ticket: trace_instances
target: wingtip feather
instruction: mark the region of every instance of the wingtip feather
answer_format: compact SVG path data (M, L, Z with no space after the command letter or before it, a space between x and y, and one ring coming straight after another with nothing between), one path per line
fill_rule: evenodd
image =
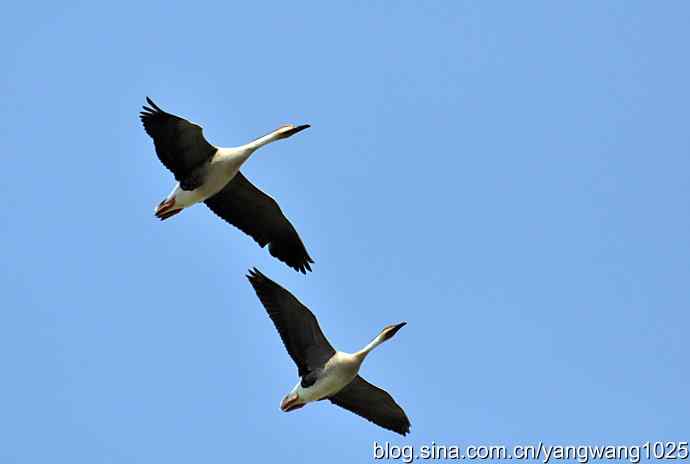
M252 285L254 286L258 285L261 281L267 280L266 276L257 269L259 268L254 267L248 271L247 277Z
M161 111L162 113L162 110L153 102L151 98L147 96L146 99L147 103L153 107L156 111Z

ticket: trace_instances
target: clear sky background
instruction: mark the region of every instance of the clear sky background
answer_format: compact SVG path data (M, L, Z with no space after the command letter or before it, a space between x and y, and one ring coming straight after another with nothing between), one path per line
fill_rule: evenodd
M368 462L374 440L399 444L527 444L540 440L553 444L626 444L690 438L688 313L690 309L690 64L690 5L686 2L449 2L72 2L13 2L0 18L1 88L0 246L4 264L0 270L0 463L223 463L254 458L270 462ZM162 224L153 217L153 208L172 188L173 178L159 163L137 116L147 94L167 110L203 124L208 141L221 146L240 145L287 122L313 124L309 130L258 151L242 171L280 203L317 263L307 277L292 271L200 205ZM386 324L406 320L410 324L367 359L362 376L391 392L412 420L412 433L403 439L325 401L285 415L277 405L296 382L296 370L244 275L255 265L313 309L334 346L347 352L361 348Z

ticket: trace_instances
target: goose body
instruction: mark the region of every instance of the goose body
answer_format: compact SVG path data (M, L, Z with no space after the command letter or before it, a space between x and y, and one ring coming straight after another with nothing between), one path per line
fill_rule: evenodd
M302 385L306 381L301 377L295 386L285 398L287 399L296 397L300 399L298 403L293 403L293 409L296 409L297 404L305 405L310 402L317 401L331 397L341 390L353 380L357 376L359 368L361 364L354 356L348 353L337 351L325 364L323 369L316 378L313 384L306 387ZM286 400L281 401L281 409L286 410Z
M238 173L241 166L251 156L252 151L241 147L237 148L217 148L217 150L208 162L200 167L198 174L204 181L199 186L191 190L186 190L182 187L180 181L176 183L174 188L162 203L174 201L169 209L173 211L178 212L197 203L203 202L220 192ZM153 212L159 217L163 215L161 205L157 205Z
M289 137L309 127L309 125L285 125L266 135L239 147L225 148L213 146L205 140L201 126L162 110L147 96L148 106L144 106L140 116L146 132L153 139L158 158L174 175L177 182L170 194L156 207L154 213L159 219L164 220L197 203L204 202L217 216L248 234L262 247L268 246L271 254L291 267L303 273L310 270L313 262L299 236L274 199L267 195L249 182L239 170L257 149L275 141Z
M386 326L370 343L355 353L336 351L323 334L313 313L290 293L254 268L247 277L277 329L286 349L298 368L299 381L280 403L281 410L285 412L296 410L313 401L327 400L356 414L382 427L403 435L409 433L410 423L404 411L387 392L369 383L358 374L364 360L372 350L395 335L406 323Z

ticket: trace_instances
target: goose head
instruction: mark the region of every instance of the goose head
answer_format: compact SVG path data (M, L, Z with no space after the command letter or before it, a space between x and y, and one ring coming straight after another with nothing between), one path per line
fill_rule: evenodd
M301 131L310 127L310 124L305 124L296 126L291 124L287 124L280 127L274 131L277 135L276 139L282 139L287 138Z
M386 341L393 337L399 330L408 323L404 321L398 324L389 325L383 328L378 337L382 341L380 342Z

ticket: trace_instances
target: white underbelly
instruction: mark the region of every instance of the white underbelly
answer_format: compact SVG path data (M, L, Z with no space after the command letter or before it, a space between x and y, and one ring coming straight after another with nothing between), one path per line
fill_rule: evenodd
M237 173L239 170L239 168L228 170L211 170L203 185L196 189L190 191L182 189L178 182L168 198L175 198L175 206L185 208L206 200L214 195L224 188Z
M297 387L297 392L300 398L305 402L317 401L334 395L347 385L353 380L358 372L349 370L337 370L328 374L321 378L315 383L309 387L303 388L300 383Z

